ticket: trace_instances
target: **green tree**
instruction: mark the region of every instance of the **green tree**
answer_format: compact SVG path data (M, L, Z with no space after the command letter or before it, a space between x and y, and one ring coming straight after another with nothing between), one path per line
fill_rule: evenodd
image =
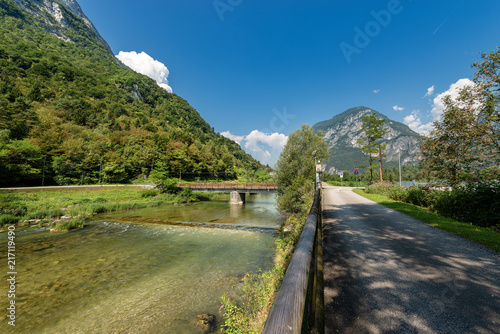
M473 96L475 100L479 100L482 106L481 111L478 115L483 123L487 123L486 132L483 134L488 138L487 148L495 157L498 166L500 147L500 47L495 51L481 54L482 60L477 62L472 65L477 71L474 76L475 88L477 93Z
M427 137L422 138L422 158L420 165L429 173L428 177L435 177L446 182L453 187L460 182L470 178L471 174L488 166L492 157L487 148L490 142L487 135L489 124L483 121L474 105L477 101L470 96L475 94L470 86L461 91L459 100L454 100L449 96L445 96L443 102L445 107L441 119L434 122L434 127Z
M445 106L442 117L434 122L434 128L428 136L422 139L422 159L420 163L428 178L435 177L444 181L453 186L464 180L473 178L479 182L490 178L489 173L483 173L487 170L498 171L500 164L500 126L499 122L500 96L500 47L496 52L482 53L482 61L473 64L477 71L474 77L474 85L463 88L456 99L446 96L443 100Z
M374 182L373 181L373 170L379 167L380 169L380 180L382 180L382 155L381 151L385 149L385 145L383 145L378 142L384 135L388 133L388 130L383 128L384 122L385 124L385 119L378 119L375 113L362 117L363 123L361 127L365 133L357 141L361 146L363 153L369 157L369 161L370 183ZM379 164L375 165L373 164L374 156L379 152Z
M326 143L323 138L322 133L315 134L311 126L303 124L301 128L291 133L285 146L276 164L276 178L279 196L278 201L278 210L293 213L299 212L305 200L304 196L312 191L315 178L315 160L325 160L328 156L328 148Z

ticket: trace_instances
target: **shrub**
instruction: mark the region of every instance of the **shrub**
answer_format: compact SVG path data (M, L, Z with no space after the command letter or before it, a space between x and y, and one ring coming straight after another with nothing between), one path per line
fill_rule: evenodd
M94 205L90 206L90 213L93 214L103 213L109 211L107 207L105 205L99 204Z
M9 224L14 224L18 223L20 219L18 219L20 218L13 215L7 214L0 214L0 226L6 225Z
M450 191L444 191L437 201L435 208L438 213L447 217L485 227L500 226L500 183L494 183L490 184L482 183L470 183L464 186L460 186L455 188Z
M493 226L500 226L500 183L471 183L448 190L437 190L425 188L411 187L407 189L386 183L379 183L371 185L364 190L368 193L379 194L384 195L392 199L405 202L426 208L439 214L459 221L471 223L478 226L488 227Z
M165 193L174 194L178 193L180 189L178 187L178 180L176 179L169 178L167 179L159 179L158 181L157 188L160 192L161 193Z
M64 213L61 209L57 208L54 208L50 209L40 209L30 212L27 213L25 217L27 219L35 219L54 218L59 217L63 215L64 215Z
M27 207L23 205L6 205L4 206L0 206L0 214L3 214L17 216L23 216L25 215L27 211Z
M184 202L197 201L198 199L197 195L189 188L183 188L181 192L180 192L178 196L179 200Z
M108 202L108 200L102 197L98 197L94 199L91 201L94 203L104 203Z
M158 193L158 191L154 189L145 189L140 192L140 196L143 198L147 198L156 196Z
M64 221L58 222L53 229L59 231L68 231L72 229L79 228L85 226L85 219L83 218L74 218L76 219L72 219Z

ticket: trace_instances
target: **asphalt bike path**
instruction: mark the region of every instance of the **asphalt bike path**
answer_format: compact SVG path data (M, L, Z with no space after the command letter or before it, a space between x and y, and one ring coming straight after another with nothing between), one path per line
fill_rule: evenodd
M323 230L326 333L449 333L453 334L468 333L500 333L500 257L497 252L434 227L357 195L350 189L323 185Z

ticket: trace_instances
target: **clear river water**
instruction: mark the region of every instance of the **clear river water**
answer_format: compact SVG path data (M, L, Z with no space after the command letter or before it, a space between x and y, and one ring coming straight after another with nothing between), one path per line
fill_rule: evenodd
M279 215L275 209L275 200L272 194L247 195L247 204L240 206L229 205L227 200L164 206L95 216L85 228L65 233L50 233L47 228L33 227L16 231L16 328L7 324L8 286L4 279L0 301L2 320L0 332L7 333L203 333L195 324L195 315L203 313L215 314L220 325L223 316L219 313L220 297L225 293L234 293L242 284L241 280L246 273L270 269L273 264L274 249L273 232L280 224ZM0 255L0 268L7 273L7 258L3 249ZM7 233L0 233L1 245L6 245Z

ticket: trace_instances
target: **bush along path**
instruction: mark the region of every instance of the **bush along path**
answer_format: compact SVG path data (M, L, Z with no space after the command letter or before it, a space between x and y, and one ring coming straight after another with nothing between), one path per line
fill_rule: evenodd
M441 190L415 187L405 188L386 183L378 183L365 188L365 190L354 190L359 194L374 201L457 235L496 250L500 252L500 184L480 184L458 187L451 190Z

